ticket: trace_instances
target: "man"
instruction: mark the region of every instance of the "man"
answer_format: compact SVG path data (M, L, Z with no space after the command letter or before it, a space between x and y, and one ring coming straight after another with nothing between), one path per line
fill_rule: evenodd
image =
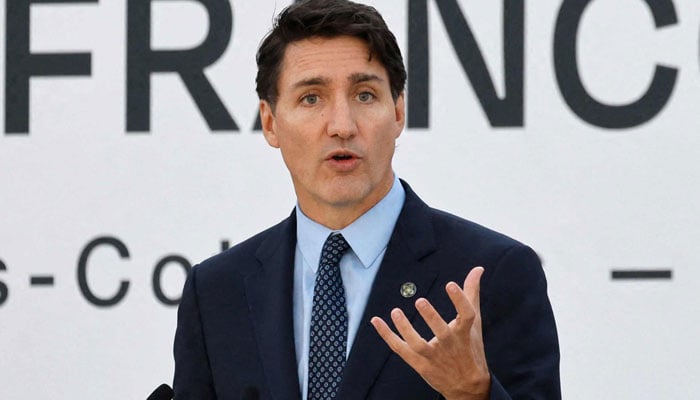
M560 399L557 336L540 261L531 249L507 237L425 205L406 183L396 179L391 165L396 139L404 129L404 86L406 75L397 42L375 9L343 0L308 0L285 9L259 49L257 86L263 132L268 144L280 150L292 179L298 202L293 214L281 223L194 267L184 287L175 342L175 399L237 399L256 391L265 399Z

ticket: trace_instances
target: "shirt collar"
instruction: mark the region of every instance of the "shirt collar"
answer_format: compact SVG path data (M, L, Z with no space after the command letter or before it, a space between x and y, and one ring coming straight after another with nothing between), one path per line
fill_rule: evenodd
M386 196L351 224L340 231L343 235L362 264L364 268L369 268L387 246L405 199L405 191L395 175L392 187ZM308 218L297 205L296 209L297 225L297 239L299 248L306 262L315 272L318 267L323 244L329 235L334 231Z

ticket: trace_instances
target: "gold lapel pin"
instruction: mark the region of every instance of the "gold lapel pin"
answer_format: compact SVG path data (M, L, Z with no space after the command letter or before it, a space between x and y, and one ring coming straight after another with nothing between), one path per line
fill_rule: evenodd
M401 295L405 298L410 298L414 296L416 294L417 290L416 285L412 282L406 282L402 284L400 291Z

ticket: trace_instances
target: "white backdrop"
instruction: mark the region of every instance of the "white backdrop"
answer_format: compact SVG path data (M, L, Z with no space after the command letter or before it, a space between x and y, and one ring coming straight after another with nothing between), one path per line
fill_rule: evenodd
M0 315L0 399L143 399L159 383L172 381L172 345L177 308L160 303L151 286L156 264L165 257L177 254L193 264L219 251L224 240L233 244L284 218L295 204L291 184L279 155L252 129L256 115L254 51L276 12L291 2L228 0L233 10L233 33L226 51L205 73L241 130L212 133L179 77L172 73L152 75L150 131L138 134L126 132L127 0L103 0L98 3L31 5L30 52L88 52L92 54L90 77L31 77L28 134L0 133L0 262ZM556 79L554 54L555 26L563 0L525 1L524 127L492 128L452 47L435 1L428 0L430 59L430 127L405 130L399 141L394 168L428 203L504 232L536 248L543 260L561 338L563 395L568 399L684 399L700 397L699 297L697 293L700 233L700 135L699 1L674 0L678 23L656 30L649 6L642 0L595 0L585 9L579 31L577 52L583 85L598 102L621 105L633 102L647 91L657 63L679 70L672 95L666 106L647 123L624 129L604 129L582 120L567 106ZM203 41L210 26L206 9L196 1L153 1L153 48L178 50L194 47ZM503 95L503 0L462 0L458 2L478 42L498 92ZM90 241L107 237L124 244L129 254L122 257L114 246L100 245L88 256L87 284L96 297L113 298L122 280L130 282L125 296L112 307L95 307L81 292L78 277L79 257ZM383 13L405 52L408 47L408 1L379 0L371 2ZM611 269L671 269L671 280L612 281ZM170 262L160 277L165 297L178 298L185 274L179 264ZM5 16L8 0L1 1L2 51L5 55L7 35ZM53 277L53 285L29 284L37 276ZM13 60L3 56L2 75Z

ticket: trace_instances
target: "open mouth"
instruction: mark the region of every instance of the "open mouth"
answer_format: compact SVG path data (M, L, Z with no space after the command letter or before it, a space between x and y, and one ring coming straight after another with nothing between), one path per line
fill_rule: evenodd
M335 155L331 158L337 161L341 161L348 160L353 158L353 156L348 154L337 154L339 155Z

